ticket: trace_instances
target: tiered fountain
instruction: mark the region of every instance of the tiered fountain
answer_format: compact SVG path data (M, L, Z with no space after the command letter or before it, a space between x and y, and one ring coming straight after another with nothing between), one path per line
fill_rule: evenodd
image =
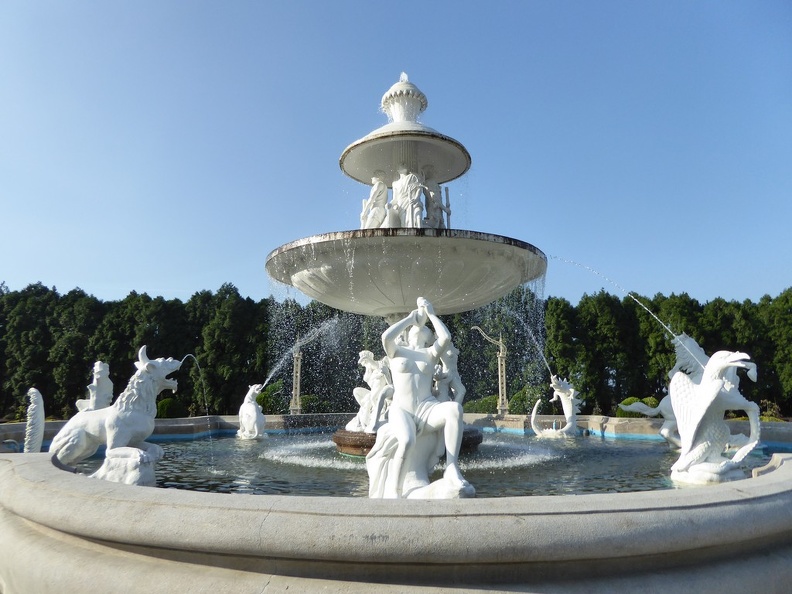
M441 200L439 185L463 176L471 164L470 155L461 143L418 122L417 117L428 105L425 95L403 75L401 80L390 88L382 98L382 107L390 122L347 147L341 155L340 166L345 174L372 187L373 194L379 182L393 189L393 199L382 209L383 217L362 218L361 226L371 219L376 227L322 234L294 241L277 248L267 257L266 268L271 277L300 290L308 296L334 308L360 314L382 316L392 322L414 309L418 297L428 298L439 315L468 311L485 305L503 296L516 287L544 275L547 267L547 258L539 249L522 241L488 233L451 229L447 217L413 216L404 212L415 206L428 213L433 209L418 202L422 193L427 203ZM405 206L404 195L413 203Z
M545 275L547 257L532 244L499 235L450 228L451 212L447 186L444 204L441 186L462 176L471 167L471 156L461 143L417 121L428 105L427 97L404 75L382 96L381 107L390 122L346 147L339 160L341 170L350 177L371 187L369 199L363 201L360 230L329 233L297 240L277 248L268 256L266 266L270 276L331 307L358 314L383 316L389 323L400 319L413 309L419 296L430 301L438 314L453 314L478 308L498 299L516 287ZM341 430L333 437L341 453L363 455L374 445L374 433ZM483 438L479 430L468 427L463 434L462 451L473 451ZM389 188L393 194L387 203Z
M0 455L0 592L175 592L414 592L483 591L602 592L625 591L664 592L786 592L792 577L792 454L774 455L769 465L754 471L754 478L693 489L583 495L424 500L207 493L123 485L67 473L53 466L47 453ZM384 96L392 122L350 146L341 156L341 170L360 182L376 176L363 229L315 236L285 245L270 254L266 268L276 278L335 308L394 319L410 311L419 296L429 298L440 315L482 306L545 271L545 255L528 244L499 236L449 229L430 213L428 228L415 207L415 180L430 164L435 170L421 185L452 180L467 171L471 159L459 143L416 122L426 97L404 79ZM375 228L369 227L382 216L382 185L396 185L395 201Z

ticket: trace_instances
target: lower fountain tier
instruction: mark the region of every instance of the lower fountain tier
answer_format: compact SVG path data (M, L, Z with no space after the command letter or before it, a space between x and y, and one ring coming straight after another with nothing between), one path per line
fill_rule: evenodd
M478 308L494 301L521 285L543 276L547 267L547 258L543 252L531 244L499 235L461 230L400 228L355 230L316 235L285 244L269 254L266 263L267 273L276 280L296 288L308 296L329 306L348 312L392 318L411 312L419 296L430 300L439 315L458 313Z

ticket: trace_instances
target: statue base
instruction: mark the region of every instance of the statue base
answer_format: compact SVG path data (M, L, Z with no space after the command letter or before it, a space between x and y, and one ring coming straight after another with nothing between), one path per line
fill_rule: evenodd
M672 471L670 477L672 481L690 485L702 485L728 482L747 478L745 471L739 468L721 469L717 464L701 464L692 467L686 471Z
M164 454L162 448L153 444L149 444L149 449L145 451L137 448L129 447L114 448L106 451L106 457L101 467L89 477L113 482L141 486L156 486L155 467L156 461L162 458Z
M341 429L334 433L332 439L335 444L339 453L346 455L361 457L365 457L374 445L376 440L376 433L355 432ZM474 452L483 441L483 433L480 429L470 426L466 426L463 431L462 443L459 453Z

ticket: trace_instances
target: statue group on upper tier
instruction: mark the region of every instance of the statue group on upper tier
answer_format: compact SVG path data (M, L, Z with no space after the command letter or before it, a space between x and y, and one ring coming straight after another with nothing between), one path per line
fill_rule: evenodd
M459 463L459 454L463 432L463 414L461 402L464 397L464 388L459 380L456 365L457 351L452 344L450 332L435 313L431 303L420 297L415 310L389 327L382 335L382 342L387 358L391 384L379 392L389 401L386 420L377 427L375 444L365 459L369 478L369 496L373 498L457 498L475 496L475 490L462 475ZM442 478L431 483L429 476L444 452L446 457L446 467Z
M385 173L379 170L375 171L372 178L372 186L368 200L364 200L360 220L362 229L391 228L432 228L441 229L450 228L451 209L447 191L444 204L442 190L434 175L434 168L426 165L420 173L409 170L405 165L398 168L398 177L392 181L392 199L388 203L388 186Z

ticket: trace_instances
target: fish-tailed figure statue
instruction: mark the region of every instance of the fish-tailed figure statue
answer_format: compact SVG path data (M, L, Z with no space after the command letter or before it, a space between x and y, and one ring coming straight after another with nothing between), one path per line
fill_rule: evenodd
M109 377L109 365L101 361L95 361L93 369L93 380L91 384L87 386L87 398L76 400L76 406L79 411L96 410L110 406L113 398L113 384Z
M577 392L571 384L566 380L554 375L551 378L551 386L554 392L553 397L549 402L561 401L562 407L566 422L564 426L560 429L542 429L536 420L536 415L542 399L537 400L533 408L531 418L531 426L537 437L544 438L552 438L575 437L579 434L577 423L577 415L580 411L578 406L582 403L582 399L577 398Z
M43 398L38 389L34 388L30 388L26 393L29 403L26 414L25 436L23 445L21 446L23 453L40 453L44 435L45 423L45 412ZM0 446L0 453L18 453L20 450L20 445L18 441L14 439L5 439Z
M129 484L155 485L154 464L164 453L160 446L144 441L153 433L157 411L156 400L160 392L167 389L177 391L177 380L166 377L180 368L181 361L170 358L148 359L145 344L139 351L135 374L130 379L126 388L110 407L79 412L67 422L52 441L49 451L55 464L73 471L70 466L93 455L101 445L106 445L105 462L91 477Z
M368 384L370 389L359 387L354 388L353 395L359 406L359 410L356 416L344 427L347 431L373 433L385 422L393 394L393 388L388 358L386 357L376 360L371 351L365 350L360 352L358 364L364 367L364 381Z
M261 439L265 436L264 430L266 421L266 417L263 413L261 405L258 404L256 398L262 391L264 384L249 385L249 389L239 410L238 418L239 422L239 429L237 433L237 437L248 440Z
M666 395L659 403L657 407L651 407L641 402L637 402L627 405L618 404L619 408L626 411L639 413L651 417L662 416L664 422L661 427L659 433L668 443L671 448L676 449L680 449L682 444L677 425L670 396Z
M25 431L24 450L25 453L40 453L44 435L45 423L45 413L43 399L41 393L35 388L30 388L27 393L29 400L29 404L27 410L27 414Z
M679 356L670 382L669 393L681 440L680 458L672 466L671 478L679 482L696 483L722 482L746 477L738 465L756 446L760 437L759 406L745 398L739 391L738 369L745 369L750 380L756 381L756 366L747 354L740 352L720 351L701 362L701 353L691 348L689 337L683 337L677 349L688 347L690 356L698 361L698 370L687 372L694 367L690 362L679 365ZM724 422L724 413L731 410L742 410L746 412L750 422L750 436L746 441L744 437L731 435L728 425ZM723 453L740 438L743 443L730 460Z

